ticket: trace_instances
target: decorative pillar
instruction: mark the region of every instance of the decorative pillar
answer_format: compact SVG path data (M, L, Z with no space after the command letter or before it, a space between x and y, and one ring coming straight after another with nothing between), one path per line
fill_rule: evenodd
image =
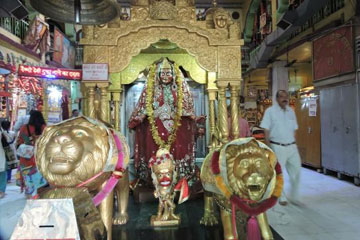
M69 113L69 117L72 117L72 103L71 92L70 90L70 94L68 98L68 105Z
M234 85L230 85L230 90L231 94L230 99L231 117L231 126L233 139L235 139L239 138L239 117L238 112L239 107L238 102L239 102L238 91L238 86Z
M219 87L218 96L218 115L219 127L219 131L221 134L221 141L224 143L228 141L229 134L228 127L228 117L227 110L226 95L226 91L227 85L228 84L224 85L218 83L218 89Z
M85 84L83 83L81 83L81 94L82 96L81 101L82 107L81 105L82 114L86 116L89 116L88 107L88 97L87 88Z
M115 125L114 123L115 130L120 131L120 125L121 127L120 120L120 106L121 92L113 92L113 98L114 104L115 110L114 108L115 114Z
M215 100L209 100L209 111L210 117L209 121L210 125L210 133L211 135L215 133L215 128L216 130L215 125Z
M43 91L43 102L42 111L45 122L49 121L48 120L48 100L47 85L47 81L45 80L43 80L43 85L42 83Z
M272 96L273 102L276 102L276 92L279 90L284 90L288 91L289 85L289 79L288 68L287 68L284 66L288 63L285 61L276 61L271 65L273 65L272 70Z
M68 93L68 105L69 117L70 119L72 116L72 100L71 95L72 91L70 90L72 90L71 85L71 81L67 81L65 85L64 86L65 90L66 89Z
M209 149L211 150L217 146L218 142L216 138L214 138L214 135L218 134L216 128L216 118L215 103L218 89L216 84L217 74L216 72L207 72L207 86L209 105L209 111L208 126L210 134L208 135L209 137Z
M87 113L88 117L96 119L96 114L94 102L95 98L95 84L90 84L85 87L88 89L87 94L88 92L87 103Z
M106 122L109 122L110 120L110 112L109 103L108 92L108 88L109 84L107 83L103 83L105 84L98 84L98 86L100 89L101 98L100 99L100 115L100 119Z
M215 109L216 91L218 90L208 90L209 94L209 122L210 140L210 147L208 148L216 147L214 146L218 144L213 142L215 139L211 138L213 137L216 131L215 114Z

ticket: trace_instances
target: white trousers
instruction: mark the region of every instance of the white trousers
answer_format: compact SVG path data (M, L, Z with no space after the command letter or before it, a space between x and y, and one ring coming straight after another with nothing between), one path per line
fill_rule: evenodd
M299 199L300 174L301 170L301 161L297 146L296 144L291 145L287 146L282 146L274 144L271 144L270 148L274 151L281 166L284 177L284 186L283 190L282 195L279 200L281 201L285 201L286 197L284 193L285 188L290 182L290 193L288 197L292 200L298 201ZM286 169L289 181L287 177L285 173L285 169Z

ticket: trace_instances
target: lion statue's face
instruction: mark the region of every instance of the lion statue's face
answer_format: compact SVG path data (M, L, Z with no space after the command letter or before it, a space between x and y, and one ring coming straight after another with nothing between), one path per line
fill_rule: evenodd
M251 200L259 200L263 195L266 189L270 179L272 176L272 171L268 171L271 169L269 163L265 160L267 160L265 156L257 155L253 155L243 159L236 159L234 166L234 174L238 181L239 186L247 192Z
M36 154L36 159L39 170L48 181L51 184L59 186L74 186L90 178L102 170L105 164L109 149L108 134L104 127L93 124L83 117L79 117L53 126L47 127L42 135L38 140L36 144L37 149Z
M230 185L233 190L244 197L256 201L260 200L263 196L274 174L270 159L276 156L271 152L258 146L256 142L252 141L246 144L238 146L235 145L227 147L226 154L229 159L232 166L229 170L229 175L234 176L229 178Z

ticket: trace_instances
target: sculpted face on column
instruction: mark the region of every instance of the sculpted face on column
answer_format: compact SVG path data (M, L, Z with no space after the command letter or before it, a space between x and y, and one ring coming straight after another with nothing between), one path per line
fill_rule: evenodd
M217 8L214 13L213 18L214 23L216 28L224 29L225 28L231 23L229 14L225 9L221 8Z

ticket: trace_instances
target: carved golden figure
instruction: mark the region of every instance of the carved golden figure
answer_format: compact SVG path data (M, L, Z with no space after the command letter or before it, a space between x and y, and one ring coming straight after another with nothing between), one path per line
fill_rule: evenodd
M216 8L214 12L213 19L214 23L216 28L225 28L231 24L232 23L230 19L229 12L222 8Z
M199 180L196 175L195 156L194 152L195 138L197 130L195 112L192 94L188 85L179 67L167 58L161 58L151 66L147 78L147 82L143 89L137 104L133 111L127 126L135 131L134 158L134 163L137 177L141 180L141 185L152 185L151 173L148 167L148 161L155 153L160 148L168 149L173 156L179 171L179 175L195 182Z
M156 156L152 157L149 162L149 166L151 168L153 183L155 187L154 196L159 199L159 203L158 208L157 215L153 215L151 218L151 226L163 226L180 225L180 217L174 213L176 206L174 202L175 193L177 178L177 171L175 167L175 163L173 158L169 151L165 149L158 149Z
M256 233L260 234L256 225L256 218L260 228L261 234L263 239L273 239L271 231L267 222L265 211L276 204L277 199L281 193L283 182L280 165L277 162L275 154L264 144L252 138L241 138L230 142L221 147L219 151L211 151L204 161L201 171L201 179L205 190L207 191L205 197L205 212L203 217L201 223L205 225L213 225L218 222L214 215L213 203L214 199L221 209L221 214L224 230L224 239L241 239L234 227L235 222L232 221L232 215L236 214L238 209L243 214L243 218L248 219L248 225L255 226L253 229L247 229L247 234L254 234L254 228ZM249 239L252 239L253 235Z
M129 183L127 167L129 158L129 150L124 137L96 120L83 117L74 118L46 128L36 144L36 162L39 170L53 188L64 187L71 188L86 187L90 193L94 196L93 201L95 205L100 204L99 208L102 219L108 232L108 239L112 238L111 234L112 224L125 224L128 220L127 208L128 204ZM113 189L117 195L118 209L113 218Z

